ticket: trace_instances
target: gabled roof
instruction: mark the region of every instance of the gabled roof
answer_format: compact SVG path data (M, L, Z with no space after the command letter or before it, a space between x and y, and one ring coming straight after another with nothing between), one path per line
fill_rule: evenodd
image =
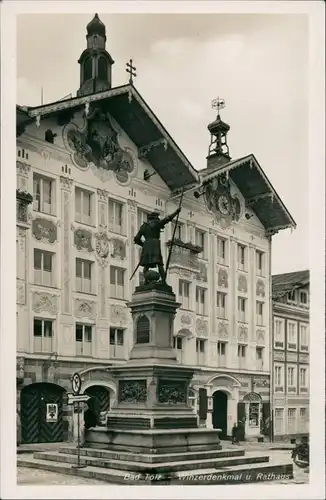
M293 290L308 285L310 280L309 270L302 270L304 271L299 271L281 274L273 275L272 278L272 297L280 297Z
M150 108L132 84L113 88L109 90L88 95L55 102L41 106L26 108L25 117L20 116L22 111L17 107L17 125L27 123L32 119L40 119L71 111L100 102L103 109L109 112L139 149L140 154L146 157L158 174L172 191L180 188L198 183L199 179L197 172Z
M279 230L291 227L295 228L296 224L277 193L270 182L253 154L250 154L242 158L225 163L213 169L205 169L200 171L199 175L202 182L204 184L220 174L227 172L230 178L239 189L246 201L247 206L253 210L265 228L267 232L273 234Z

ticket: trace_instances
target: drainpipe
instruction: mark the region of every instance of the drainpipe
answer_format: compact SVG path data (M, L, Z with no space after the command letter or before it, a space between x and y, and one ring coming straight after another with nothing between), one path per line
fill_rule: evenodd
M273 353L273 344L274 346L273 338L274 334L273 329L273 311L272 288L272 236L269 236L269 307L270 311L269 318L269 345L270 351L269 355L270 369L270 414L270 441L274 443L274 403L273 398L274 376Z

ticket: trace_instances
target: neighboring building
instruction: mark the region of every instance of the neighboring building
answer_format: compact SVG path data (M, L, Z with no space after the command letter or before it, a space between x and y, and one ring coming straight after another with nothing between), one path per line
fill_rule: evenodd
M280 230L296 226L253 154L231 161L227 145L228 126L219 117L208 127L211 137L207 167L199 172L190 163L131 82L119 87L112 87L112 58L105 49L105 27L96 15L87 27L87 48L80 57L81 79L77 97L31 108L17 106L17 399L22 427L22 442L68 440L74 431L75 417L62 396L70 389L70 376L76 371L83 373L85 391L94 398L99 412L108 410L116 397L116 385L110 374L110 366L125 362L132 346L131 316L127 304L142 277L139 272L129 281L139 259L139 250L132 242L138 228L152 210L157 208L163 214L172 212L178 206L181 189L185 187L184 202L177 229L168 278L181 305L175 320L175 347L179 361L195 368L195 375L190 394L201 425L221 427L224 435L230 434L233 423L238 419L245 420L245 434L250 438L260 434L262 420L270 417L270 395L271 237ZM163 254L166 261L173 229L171 224L162 235Z
M276 275L272 277L273 317L273 335L272 339L273 353L273 389L274 439L278 440L295 438L309 433L309 322L309 270Z

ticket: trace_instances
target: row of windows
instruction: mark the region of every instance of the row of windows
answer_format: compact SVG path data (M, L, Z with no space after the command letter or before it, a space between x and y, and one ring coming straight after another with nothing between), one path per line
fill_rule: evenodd
M303 407L299 408L287 408L287 420L285 423L285 412L284 408L275 408L274 415L274 432L277 434L287 433L290 434L300 433L304 433L308 431L309 416L309 412L307 407Z
M298 303L302 306L308 306L309 300L308 292L305 290L293 290L287 293L287 301L290 303L296 304Z
M38 352L49 353L54 351L53 339L54 335L54 320L34 318L33 330L34 344L34 352ZM91 325L76 323L75 326L75 335L76 355L88 356L92 356L93 326ZM108 344L111 346L110 353L113 357L125 358L124 347L124 337L125 333L123 329L115 328L109 328Z
M204 365L206 362L206 357L208 350L208 340L204 339L196 339L197 364ZM219 366L227 366L228 347L229 348L228 342L219 341L217 344L217 357ZM248 346L243 344L238 344L237 353L240 368L245 367L247 362ZM178 358L180 362L183 362L185 337L175 335L173 347L178 351ZM256 347L256 369L263 369L264 363L264 347Z
M182 308L184 309L191 310L191 283L183 280L179 280L179 294L178 298ZM196 286L196 314L207 314L208 309L207 298L208 292L206 288ZM216 292L216 298L217 316L223 319L227 319L228 316L227 301L228 294L221 292ZM240 322L248 322L248 299L243 297L238 297L238 318ZM257 325L264 326L264 316L265 312L264 310L265 304L260 301L256 301L256 321Z
M33 180L33 209L36 211L54 215L55 211L54 181L34 173ZM77 187L75 189L75 218L77 222L89 225L95 225L95 210L94 193ZM120 234L126 234L126 224L124 208L124 204L113 199L109 199L108 204L108 226L110 231ZM208 249L207 232L196 228L194 236L194 243L203 249L199 256L206 259L208 255ZM217 236L217 259L220 264L229 264L228 251L228 240ZM238 243L238 253L237 260L239 270L248 270L248 247ZM265 274L265 253L260 251L256 251L256 274L261 276ZM176 238L180 239L184 241L186 237L184 224L178 223L176 230ZM138 214L138 227L147 220L148 212L139 209Z
M291 320L286 320L282 318L275 318L274 323L274 346L277 348L284 349L285 345L285 323L287 327L287 349L292 350L297 350L299 339L300 350L304 351L308 351L309 341L309 328L307 323L302 323L297 321Z
M282 364L274 366L274 384L276 388L284 388L285 382L285 368ZM297 368L294 364L294 366L287 366L287 384L288 388L297 388ZM301 392L307 392L305 391L308 387L308 367L299 367L299 384L300 390L305 389ZM277 392L282 392L281 390Z

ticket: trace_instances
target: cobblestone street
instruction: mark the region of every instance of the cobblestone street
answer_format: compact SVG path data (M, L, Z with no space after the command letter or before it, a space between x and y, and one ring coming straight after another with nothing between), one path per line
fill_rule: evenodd
M94 479L88 479L80 477L41 470L29 468L18 467L17 472L17 483L20 485L93 485L104 485L108 483ZM271 483L262 483L262 485L275 484L307 484L309 481L309 474L304 472L305 471L294 465L294 479L291 481L275 481ZM290 457L290 451L286 450L269 450L268 454L274 459L282 459Z

